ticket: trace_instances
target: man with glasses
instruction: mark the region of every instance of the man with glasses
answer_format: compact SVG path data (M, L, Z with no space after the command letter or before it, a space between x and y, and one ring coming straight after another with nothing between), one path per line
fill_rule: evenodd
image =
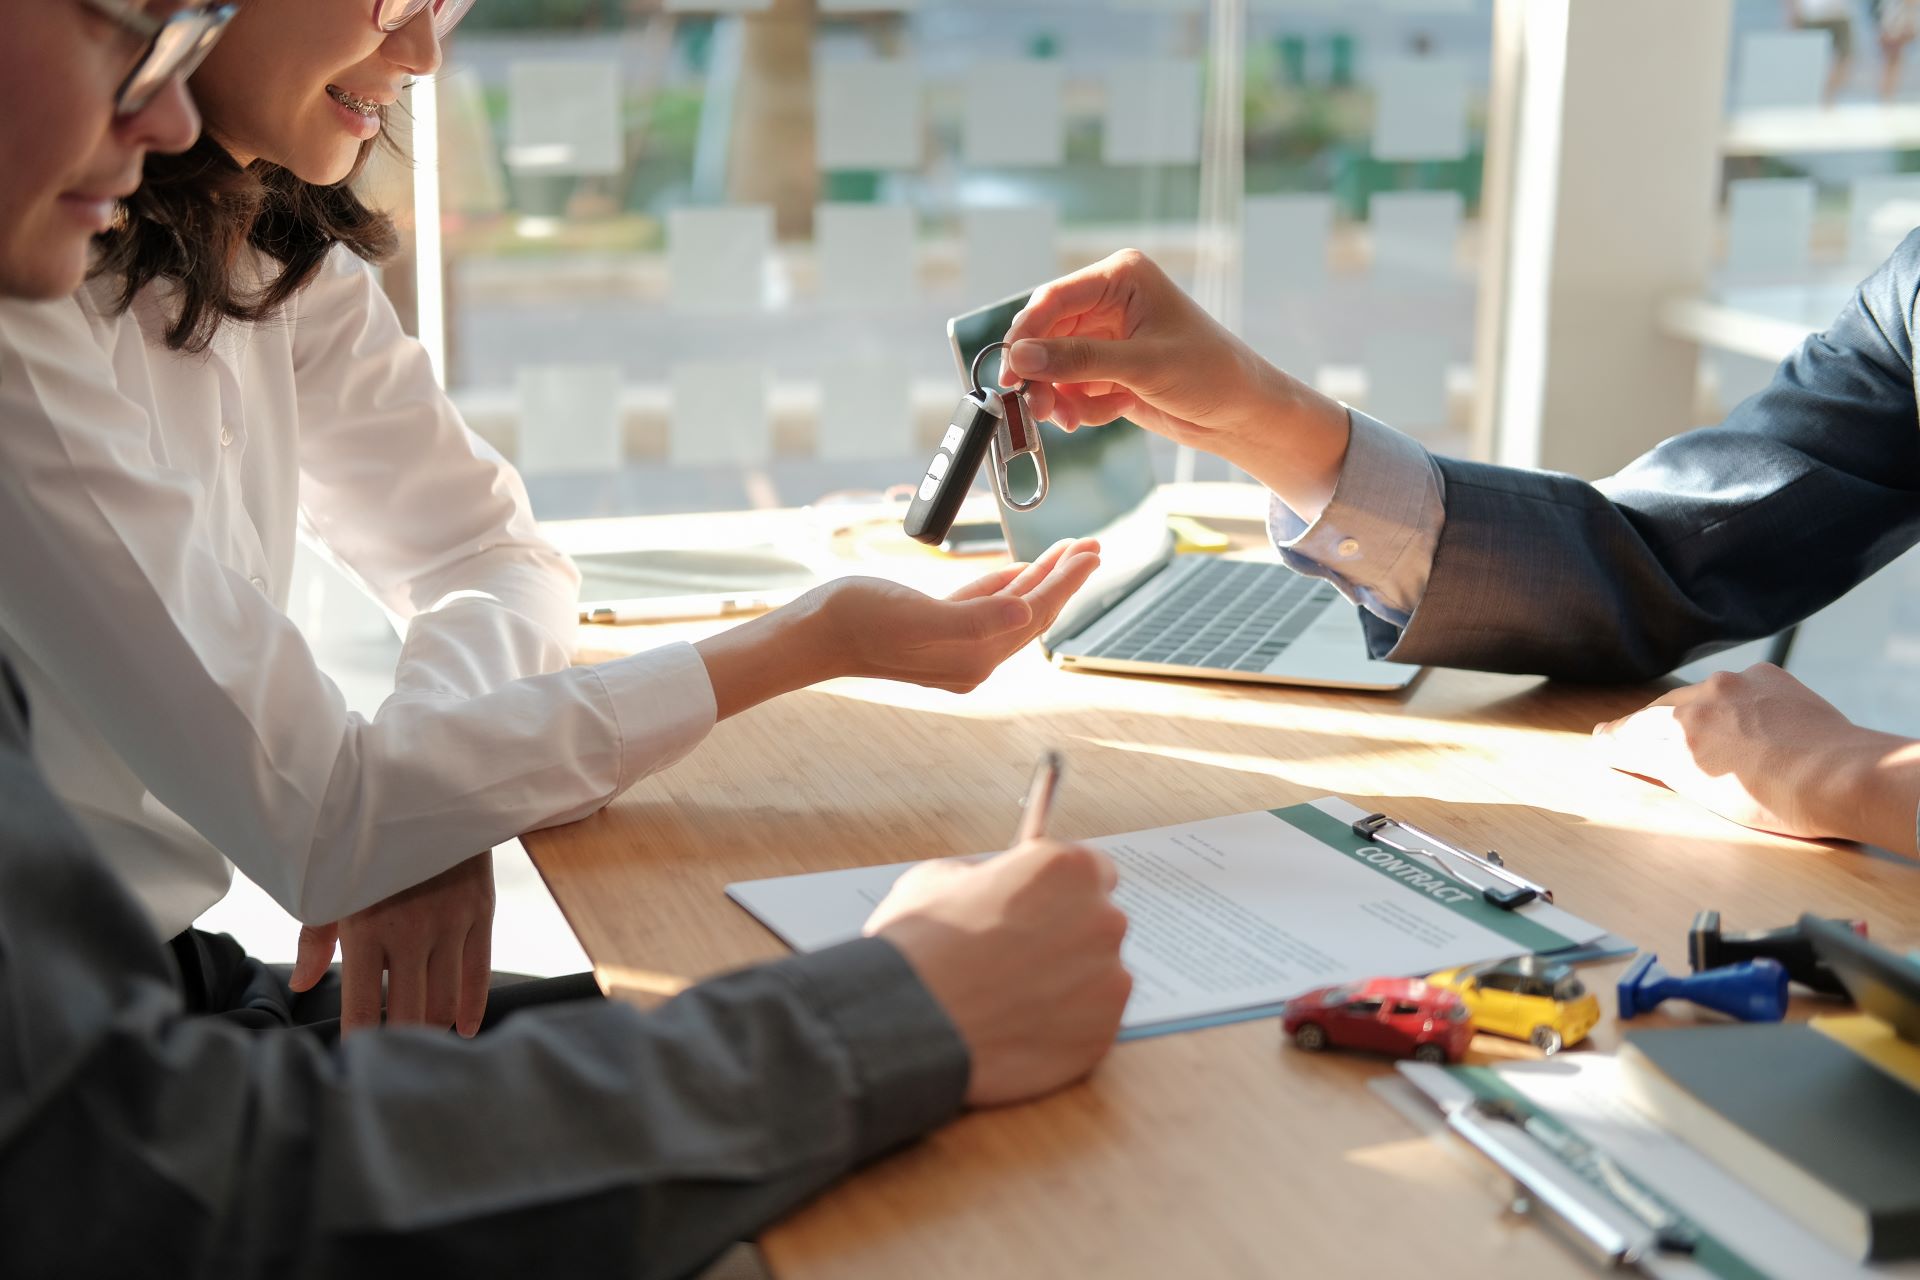
M979 864L934 866L903 880L856 943L705 982L650 1016L615 1001L524 1012L481 1041L418 1030L373 1030L334 1050L300 1031L246 1032L221 1019L183 1017L177 980L149 920L39 780L28 752L27 711L18 683L0 660L0 1276L323 1275L410 1264L428 1275L684 1275L853 1168L971 1106L1018 1101L1078 1079L1110 1045L1127 992L1111 866L1092 851L1039 843ZM93 236L137 180L145 153L185 149L199 126L179 79L216 38L229 10L146 7L110 0L0 0L0 295L54 299L80 284ZM0 504L20 498L0 472Z
M198 133L198 117L182 86L237 10L231 5L199 7L158 15L129 0L13 0L6 8L0 52L9 64L0 137L0 295L51 298L72 292L85 272L92 238L112 218L118 201L137 187L145 154L183 150Z

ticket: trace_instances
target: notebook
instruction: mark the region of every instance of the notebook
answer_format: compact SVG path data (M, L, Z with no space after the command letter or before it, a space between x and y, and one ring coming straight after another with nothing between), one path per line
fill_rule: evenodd
M1630 1033L1620 1053L1622 1086L1629 1101L1750 1186L1850 1258L1873 1262L1920 1258L1920 1092L1834 1035L1804 1024L1681 1027Z

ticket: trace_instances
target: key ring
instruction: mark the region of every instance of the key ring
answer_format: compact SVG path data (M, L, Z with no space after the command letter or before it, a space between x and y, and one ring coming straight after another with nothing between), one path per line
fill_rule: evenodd
M979 374L979 364L988 354L1000 350L1010 350L1012 343L1003 340L987 344L974 356L969 370L970 390L977 392L987 390L982 386ZM1010 388L999 386L994 389L996 393L1010 390L1017 394L1023 394L1030 384L1028 380L1022 379L1018 386Z
M999 419L999 426L990 442L993 463L989 478L998 501L1008 509L1019 512L1031 511L1041 505L1049 490L1049 475L1038 427L1027 414L1024 394L1030 382L1024 378L1014 387L997 386L990 391L981 385L979 365L990 352L1010 350L1012 343L1002 340L985 345L974 357L969 368L970 394L985 397ZM1036 473L1034 493L1023 501L1011 497L1008 469L1012 460L1024 455L1032 457Z

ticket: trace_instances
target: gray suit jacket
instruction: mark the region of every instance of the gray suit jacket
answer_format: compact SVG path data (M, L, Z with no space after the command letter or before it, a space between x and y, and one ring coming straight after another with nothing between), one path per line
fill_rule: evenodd
M1838 319L1784 362L1767 388L1739 405L1724 424L1675 436L1598 486L1560 475L1442 459L1446 515L1428 583L1404 632L1362 610L1372 653L1395 661L1548 675L1588 681L1640 681L1731 644L1767 636L1818 611L1920 540L1920 418L1916 411L1914 322L1920 282L1920 231L1863 284Z
M970 1071L967 1050L950 1022L892 945L873 939L711 980L647 1016L616 1001L522 1012L474 1042L418 1030L366 1033L333 1050L301 1031L247 1032L218 1019L183 1017L171 963L145 916L40 782L27 758L19 691L0 664L0 1277L436 1275L661 1277L687 1274L865 1161L955 1115Z

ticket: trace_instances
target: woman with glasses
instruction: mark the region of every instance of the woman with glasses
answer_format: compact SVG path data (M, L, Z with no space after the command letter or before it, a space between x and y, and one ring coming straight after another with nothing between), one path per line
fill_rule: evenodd
M152 918L36 776L22 691L0 656L0 1277L360 1276L407 1269L431 1276L682 1277L857 1166L970 1106L998 1104L1049 1091L1087 1072L1111 1043L1128 991L1111 867L1095 851L1038 843L980 864L933 864L902 879L859 941L702 983L651 1015L614 1001L527 1012L482 1040L379 1030L332 1047L301 1031L245 1033L223 1017L182 1017L181 976L159 951ZM167 17L165 6L90 0L0 0L0 298L56 298L81 284L99 202L128 193L144 154L189 146L198 122L175 77L192 62L159 37L201 23L198 49L218 34L211 10ZM66 751L58 718L35 712L32 741L49 761ZM0 467L0 506L23 501L14 472ZM173 726L182 756L195 753L195 725ZM11 560L20 518L10 515L0 546ZM1 347L0 386L24 367ZM0 444L18 422L0 417Z
M486 1003L492 909L490 848L527 830L580 818L696 746L717 720L824 677L867 674L967 690L1045 626L1096 563L1092 544L1061 547L1030 568L994 575L945 602L874 580L847 579L699 645L675 645L596 667L573 667L577 574L538 534L519 477L467 431L376 284L371 265L393 246L393 228L351 190L407 82L433 73L462 0L247 0L210 51L177 13L150 34L154 55L185 47L206 58L190 81L206 131L189 151L148 161L145 184L102 232L93 279L62 303L0 306L0 656L12 658L33 699L51 781L113 853L199 993L198 1006L273 1022L327 1017L335 1006L296 995L325 976L338 933L343 960L339 1012L347 1029L380 1021L384 973L386 1018L475 1031ZM283 611L299 524L406 628L394 695L370 720L350 713ZM235 863L307 925L291 986L190 924L225 893Z

